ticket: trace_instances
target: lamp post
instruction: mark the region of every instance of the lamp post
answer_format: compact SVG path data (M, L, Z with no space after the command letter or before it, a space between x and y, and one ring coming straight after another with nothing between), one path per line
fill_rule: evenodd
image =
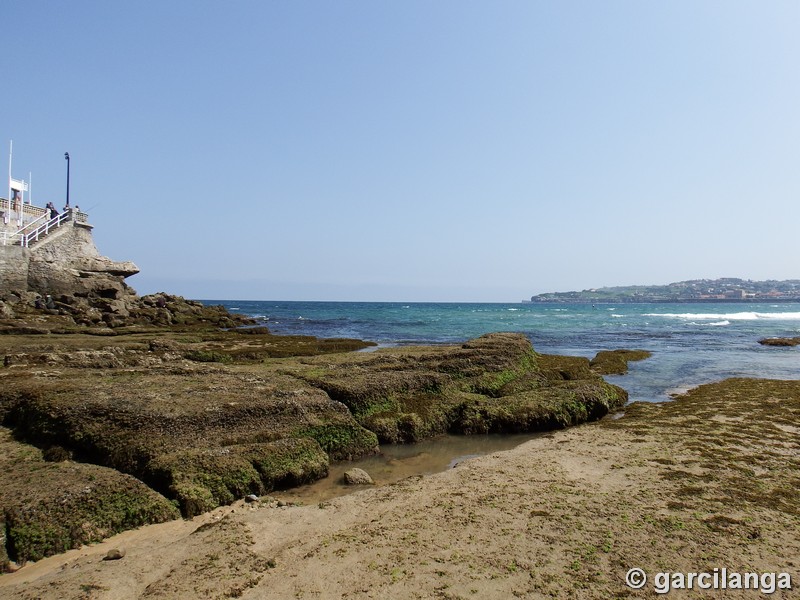
M70 186L69 182L70 178L70 157L68 152L65 152L64 156L67 162L67 177L66 200L66 207L69 207L69 192Z

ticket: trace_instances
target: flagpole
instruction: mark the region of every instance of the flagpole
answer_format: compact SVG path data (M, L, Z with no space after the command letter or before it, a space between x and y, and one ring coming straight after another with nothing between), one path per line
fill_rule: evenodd
M9 174L8 185L7 210L5 214L4 221L7 224L10 218L11 202L11 176L13 148L13 140L10 140L9 153Z

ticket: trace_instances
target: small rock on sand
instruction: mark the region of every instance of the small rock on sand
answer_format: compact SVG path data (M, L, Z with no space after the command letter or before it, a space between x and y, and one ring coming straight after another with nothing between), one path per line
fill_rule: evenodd
M103 560L109 561L112 560L119 560L125 556L125 549L114 548L109 550Z

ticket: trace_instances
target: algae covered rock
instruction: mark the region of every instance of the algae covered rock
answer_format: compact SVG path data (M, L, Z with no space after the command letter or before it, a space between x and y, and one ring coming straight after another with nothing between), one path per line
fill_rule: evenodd
M628 362L642 360L651 356L650 351L640 350L633 350L619 349L610 351L606 350L598 352L595 357L590 363L592 369L596 372L602 375L619 374L619 375L627 373L628 369Z
M346 405L360 424L376 434L381 443L407 443L444 433L528 432L559 428L599 418L625 404L627 395L625 391L604 381L585 358L542 355L536 353L523 334L500 333L484 335L459 346L432 348L406 348L313 369L299 375Z
M0 574L6 572L9 566L9 559L6 547L7 547L5 517L5 511L0 508Z
M208 449L189 449L159 456L148 467L150 478L157 485L164 488L169 496L177 500L184 515L190 517L252 494L259 495L274 490L297 486L325 477L328 472L328 457L316 441L308 438L295 439L282 439L270 443L237 445Z
M42 471L51 475L78 469L75 480L80 482L83 470L70 460L85 461L131 475L171 501L188 517L253 494L300 485L327 475L329 460L348 460L378 451L378 442L408 443L445 433L528 432L559 428L598 419L627 401L625 391L604 381L585 358L547 356L536 353L525 335L507 333L486 335L456 346L394 348L368 353L302 355L307 339L290 341L303 358L239 361L240 356L261 355L255 347L277 343L268 333L192 332L166 337L139 337L109 345L103 340L88 350L76 343L67 351L20 348L0 390L0 417L18 438L45 450L50 461ZM20 540L38 538L49 540L32 549L14 551L27 558L93 536L78 529L65 538L59 530L17 536ZM18 506L6 522L18 532L47 513ZM197 350L233 357L226 365L183 360L188 352ZM127 479L118 487L145 502ZM157 518L157 510L143 508L144 520ZM113 524L89 528L107 531L124 525ZM81 503L69 509L81 516ZM101 506L117 506L110 497ZM48 356L44 364L36 362L39 356ZM201 308L188 303L190 313Z
M378 438L373 432L354 421L350 422L341 421L339 422L327 422L300 428L293 433L291 437L315 439L333 460L353 460L360 457L378 452Z
M602 381L567 381L562 384L518 393L498 398L475 396L463 402L459 407L459 412L451 427L452 432L461 434L518 433L554 430L598 419L624 405L629 397L623 389Z
M174 504L135 478L112 469L90 464L67 462L45 462L39 449L13 440L8 430L3 428L0 432L0 447L3 451L0 466L4 474L4 482L0 489L0 505L3 509L5 541L4 547L8 557L20 563L41 558L89 543L97 542L117 533L143 525L178 518L180 514Z
M60 454L108 466L133 475L178 502L185 514L196 514L247 495L302 484L327 475L329 454L338 458L357 457L377 451L377 437L357 423L344 405L332 401L325 393L296 379L278 373L266 378L219 368L204 367L199 369L157 369L66 373L58 378L26 378L0 389L0 415L16 435L43 448L61 447Z

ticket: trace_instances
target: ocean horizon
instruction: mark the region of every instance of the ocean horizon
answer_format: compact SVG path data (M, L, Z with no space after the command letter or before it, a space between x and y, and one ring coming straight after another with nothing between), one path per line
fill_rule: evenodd
M609 303L605 304L448 302L259 301L203 300L204 304L221 304L232 312L254 317L276 335L308 335L327 338L340 337L356 338L376 342L379 346L461 343L487 333L509 331L526 334L537 352L592 358L599 350L642 349L652 352L652 358L629 365L629 374L606 378L629 391L631 401L668 401L672 395L699 385L733 377L800 379L800 348L768 347L757 343L762 338L800 336L800 302Z

